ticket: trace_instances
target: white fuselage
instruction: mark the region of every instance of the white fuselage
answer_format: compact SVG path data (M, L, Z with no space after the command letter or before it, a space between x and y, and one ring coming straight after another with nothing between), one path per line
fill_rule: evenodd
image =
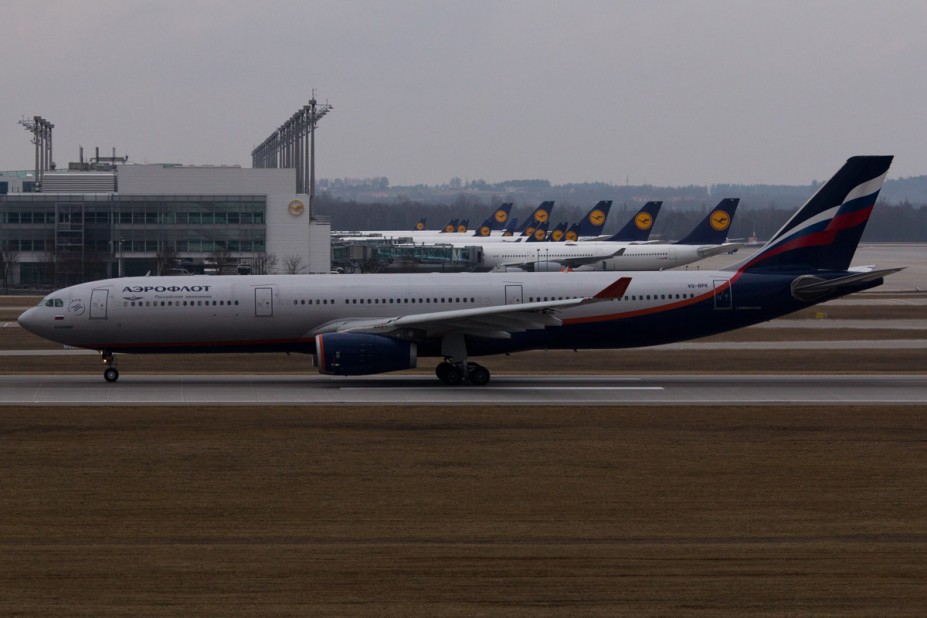
M76 285L53 294L22 315L19 323L36 334L61 343L85 348L140 351L180 351L193 347L280 349L309 343L333 321L415 315L594 296L619 279L614 273L575 273L470 273L446 274L205 276L119 278ZM622 298L572 307L556 313L564 320L610 319L618 314L635 313L712 293L712 288L730 279L732 271L676 272L632 274L629 288Z
M664 270L692 263L718 253L734 251L738 246L655 244L611 242L581 242L577 243L524 243L486 246L482 248L482 269L518 268L529 265L549 266L544 270L549 270L559 264L583 271L643 271Z

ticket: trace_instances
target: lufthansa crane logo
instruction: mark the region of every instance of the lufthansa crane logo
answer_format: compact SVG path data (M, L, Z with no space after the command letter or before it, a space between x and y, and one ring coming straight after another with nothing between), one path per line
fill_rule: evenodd
M653 224L653 218L650 214L645 212L640 212L635 218L635 223L636 227L642 230L646 230L650 229Z
M304 211L305 207L302 201L297 199L295 199L289 202L288 207L289 213L294 216L300 216Z
M491 230L489 226L483 225L485 226L480 227L479 231L479 235L485 237L490 236L491 232Z
M729 214L722 210L716 210L710 215L709 221L712 228L717 231L722 231L727 230L731 222L731 218Z
M548 221L549 214L546 210L540 209L535 212L535 221L541 223Z
M559 242L563 239L564 233L562 230L555 230L551 235L553 241L558 242Z
M574 231L568 231L566 235L566 240L569 241L574 241L578 240L578 236L576 232Z
M497 210L494 216L496 222L501 223L505 223L507 219L507 213L503 210Z
M596 226L601 226L604 222L606 217L604 212L599 209L595 209L590 213L589 218L590 223Z
M419 231L425 230L424 229L424 223L420 221L416 224L415 229Z
M534 231L534 238L539 241L544 239L546 236L546 231L541 228L539 228Z

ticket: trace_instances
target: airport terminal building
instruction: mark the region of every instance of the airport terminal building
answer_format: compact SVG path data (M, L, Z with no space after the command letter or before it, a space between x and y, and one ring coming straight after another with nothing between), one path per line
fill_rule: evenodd
M25 173L0 173L0 247L5 287L49 289L102 278L151 274L328 273L331 267L330 221L310 213L308 194L296 193L296 169L204 166L116 164L107 169L84 169L44 172L40 192L30 192L34 186Z

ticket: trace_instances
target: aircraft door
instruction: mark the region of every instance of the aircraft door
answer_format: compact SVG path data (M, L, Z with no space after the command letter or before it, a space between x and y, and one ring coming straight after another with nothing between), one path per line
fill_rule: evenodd
M727 280L715 280L713 281L715 293L714 298L714 309L719 310L730 310L732 307L732 290Z
M521 284L507 284L505 287L505 305L514 304L523 304L523 289Z
M108 294L109 290L107 289L93 289L91 293L90 310L89 319L107 319Z
M273 288L255 288L255 317L273 317Z

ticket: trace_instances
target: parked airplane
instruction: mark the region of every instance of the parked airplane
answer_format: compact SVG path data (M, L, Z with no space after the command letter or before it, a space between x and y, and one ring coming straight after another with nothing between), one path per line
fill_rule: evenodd
M721 270L615 274L602 272L378 275L294 275L124 278L85 283L56 291L20 316L19 323L30 332L62 344L99 351L106 365L103 377L113 383L119 375L114 365L115 353L149 353L282 351L312 354L321 373L344 375L372 374L416 367L418 357L442 357L435 374L446 383L486 384L491 377L487 368L467 361L471 357L533 349L624 348L662 344L705 336L759 323L821 302L881 285L884 277L901 269L850 268L850 263L892 160L889 156L852 157L753 257Z
M510 271L519 270L546 272L575 268L586 270L663 270L691 263L715 255L736 251L741 245L724 242L739 200L735 199L725 199L702 219L691 233L677 243L634 243L610 241L573 242L539 245L535 243L512 244L500 243L483 246L480 255L480 270ZM645 219L638 214L631 220Z
M727 236L739 203L738 198L725 198L701 220L691 232L681 240L671 243L631 244L625 249L620 249L606 259L588 263L579 267L578 270L602 270L611 271L634 270L658 270L672 268L693 263L712 256L736 252L744 243L727 241Z

